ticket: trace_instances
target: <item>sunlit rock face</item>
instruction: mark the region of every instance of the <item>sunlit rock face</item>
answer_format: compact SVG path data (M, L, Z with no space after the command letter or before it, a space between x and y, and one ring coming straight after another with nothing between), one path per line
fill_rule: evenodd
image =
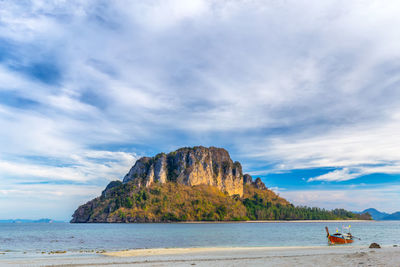
M161 153L152 158L148 157L144 157L139 159L124 178L122 183L126 183L133 180L138 186L149 186L154 182L164 183L168 181L175 182L191 186L203 184L210 185L218 187L221 191L226 192L230 195L243 195L243 176L241 164L238 162L233 162L228 152L222 148L211 147L209 148L200 146L191 148L182 148L167 154Z

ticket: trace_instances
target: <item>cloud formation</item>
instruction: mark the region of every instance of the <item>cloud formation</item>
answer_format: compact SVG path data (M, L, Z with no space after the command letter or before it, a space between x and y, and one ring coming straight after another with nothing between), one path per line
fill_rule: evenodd
M317 181L344 181L353 179L360 176L358 173L350 173L349 169L347 168L343 168L345 169L340 169L327 173L326 174L311 178L308 179L308 182Z
M323 1L311 3L304 1L178 1L174 0L137 2L127 1L35 1L1 1L0 6L0 181L6 190L11 190L21 182L81 183L83 187L104 185L109 180L122 177L139 155L172 150L178 147L201 144L227 147L236 159L242 161L247 171L259 171L262 165L267 173L309 168L336 168L333 172L310 178L310 182L340 182L372 173L400 174L400 137L396 134L400 129L400 64L400 38L394 25L399 25L400 5L395 1Z
M282 190L281 195L285 195L287 199L296 205L303 205L319 207L323 207L329 209L342 208L353 211L362 211L370 207L373 207L379 210L390 212L390 213L398 211L398 201L400 201L400 197L398 193L400 189L398 185L389 187L385 186L377 188L350 188L343 190L331 190L327 189L323 190L296 190L284 192Z

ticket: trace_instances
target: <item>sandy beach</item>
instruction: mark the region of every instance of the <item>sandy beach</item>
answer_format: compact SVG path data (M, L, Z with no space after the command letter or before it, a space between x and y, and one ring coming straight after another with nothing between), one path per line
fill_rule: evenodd
M57 255L30 259L8 259L0 260L0 266L173 266L281 266L389 266L393 267L400 266L400 247L384 247L381 249L370 249L365 247L351 246L325 247L247 247L225 248L182 248L160 249L144 249L110 252L106 252L100 255L89 255L81 256L67 255L61 256Z

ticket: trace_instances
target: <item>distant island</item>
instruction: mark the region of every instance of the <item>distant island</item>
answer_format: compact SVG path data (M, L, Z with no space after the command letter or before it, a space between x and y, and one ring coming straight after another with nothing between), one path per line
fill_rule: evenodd
M10 219L0 220L0 223L45 223L62 222L60 221L56 221L51 219L45 218L40 219L35 220L29 219Z
M126 175L122 181L111 181L100 196L79 207L73 214L71 223L120 223L153 222L206 221L236 221L259 220L323 220L372 219L369 214L357 214L343 209L327 210L318 208L302 207L297 207L267 188L260 178L253 179L249 174L243 174L240 162L233 162L228 152L222 148L197 146L190 148L186 147L167 154L163 153L158 154L154 157L143 157L138 160Z
M400 212L395 212L391 214L379 211L373 208L369 208L361 212L354 212L359 214L363 214L367 213L370 214L373 220L400 220Z

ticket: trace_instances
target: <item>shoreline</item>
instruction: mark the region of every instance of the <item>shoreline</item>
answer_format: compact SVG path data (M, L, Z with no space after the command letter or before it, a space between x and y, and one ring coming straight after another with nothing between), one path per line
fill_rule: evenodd
M161 248L139 249L132 249L116 251L108 251L100 254L107 256L114 257L122 257L120 258L129 257L148 256L171 255L178 255L194 253L195 254L199 253L222 252L233 252L238 251L242 252L267 251L285 251L308 250L315 250L313 249L326 250L331 249L335 250L354 248L365 248L362 246L290 246L274 247L272 246L268 247L264 246L262 247L202 247L180 248Z
M300 247L227 247L183 248L161 249L143 249L109 252L96 255L74 256L72 255L67 257L59 255L53 255L39 258L19 259L0 259L0 266L68 266L72 267L95 266L173 266L177 267L193 265L206 267L247 266L322 266L397 266L400 261L400 247L383 247L380 249L370 249L366 246L302 246Z
M338 222L336 223L353 222L377 222L374 220L251 220L249 221L189 221L175 222L171 222L169 223L186 224L192 224L190 223L198 224L219 223L326 223L333 223Z
M248 221L182 221L160 222L78 222L80 223L72 222L64 222L71 224L218 224L239 223L343 223L356 222L354 223L361 222L385 222L387 221L367 220L250 220Z

